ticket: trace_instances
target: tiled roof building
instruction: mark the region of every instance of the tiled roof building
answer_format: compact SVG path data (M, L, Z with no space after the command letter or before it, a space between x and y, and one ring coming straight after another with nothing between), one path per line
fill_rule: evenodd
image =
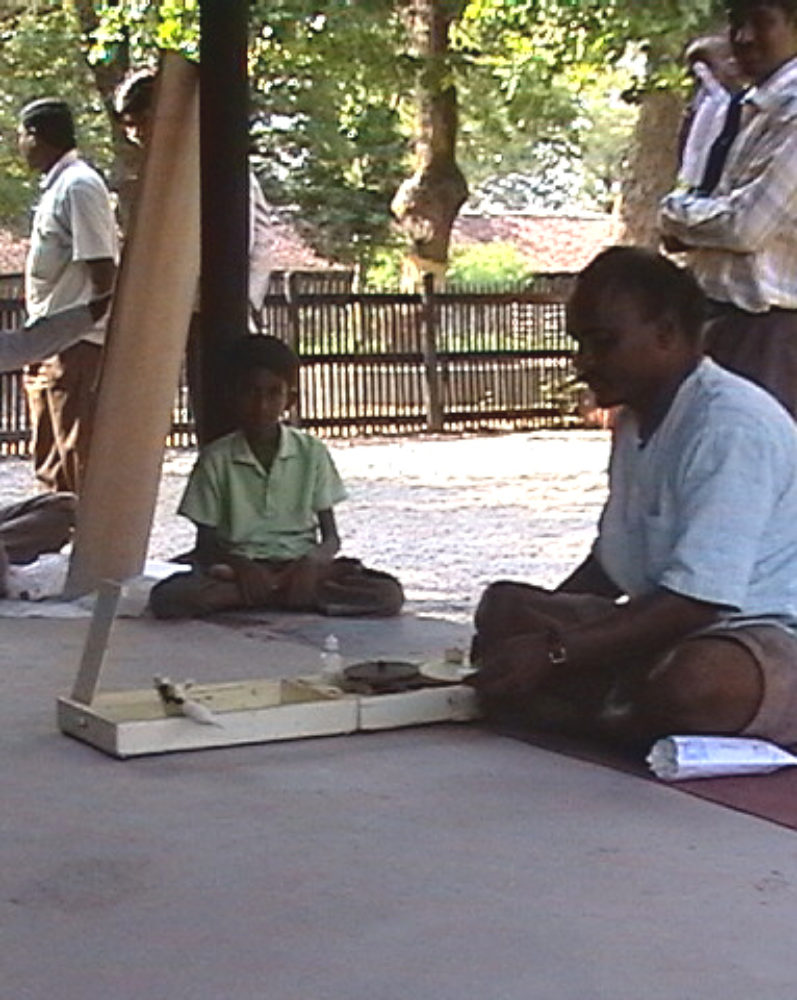
M455 222L452 234L452 246L461 248L468 245L495 242L509 244L517 248L528 261L530 268L536 272L578 272L599 252L617 241L619 234L619 225L614 216L606 214L564 215L553 214L547 215L509 213L500 215L461 215Z

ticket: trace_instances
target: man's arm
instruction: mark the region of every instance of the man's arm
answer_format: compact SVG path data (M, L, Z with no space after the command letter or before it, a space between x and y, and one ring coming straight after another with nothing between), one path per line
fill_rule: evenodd
M690 634L716 622L722 613L722 608L663 590L632 600L611 610L605 617L565 629L556 633L522 635L509 639L486 655L480 670L470 682L487 697L522 697L534 692L542 679L553 671L589 671L612 668L656 657ZM551 657L553 649L561 661L554 666Z
M100 258L85 261L88 268L94 296L98 298L110 293L114 285L117 268L113 258Z
M680 241L680 248L665 240L665 245L674 249L687 248L719 249L741 253L753 252L762 246L790 220L797 225L797 123L791 122L789 127L781 126L778 134L772 136L766 145L762 140L760 153L756 158L756 171L754 175L745 174L744 181L725 195L704 197L682 192L673 192L664 197L659 215L660 230L666 239Z
M334 558L340 548L340 542L333 510L329 508L318 512L320 541L306 556L313 561L326 562Z
M724 608L659 588L654 593L630 600L625 604L618 605L603 618L574 627L561 635L561 640L567 652L567 661L577 667L590 668L606 663L617 663L650 657L663 652L688 635L716 622L722 615Z
M14 371L64 350L78 341L107 310L111 296L105 296L86 305L72 308L40 319L18 330L0 333L0 372Z
M614 583L605 572L596 557L591 554L556 588L556 592L590 594L615 599L622 596L622 592Z

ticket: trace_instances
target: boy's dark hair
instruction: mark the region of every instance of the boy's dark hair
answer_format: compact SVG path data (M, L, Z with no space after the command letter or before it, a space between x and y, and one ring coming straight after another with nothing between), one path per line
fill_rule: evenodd
M147 68L136 71L123 80L116 90L114 97L114 109L118 117L125 115L138 115L150 111L153 104L157 72L153 69Z
M763 6L778 7L792 20L797 20L797 0L726 0L726 12L732 23L743 19L755 8Z
M253 369L264 368L285 380L289 387L294 388L298 385L298 377L300 362L294 351L284 342L275 336L253 334L242 337L234 342L228 350L227 358L230 374L235 381L239 380Z
M66 151L76 146L76 136L73 116L69 106L64 100L53 98L43 98L32 101L23 107L20 116L21 126L32 133L56 149Z
M572 298L582 294L599 292L603 295L631 295L637 303L646 321L668 316L673 318L684 335L694 344L699 341L705 316L705 298L693 274L688 268L678 266L663 255L640 248L627 246L615 246L601 252L578 276Z

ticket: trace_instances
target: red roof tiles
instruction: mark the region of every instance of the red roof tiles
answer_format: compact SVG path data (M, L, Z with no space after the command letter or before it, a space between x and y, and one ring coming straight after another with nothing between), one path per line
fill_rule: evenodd
M619 234L618 221L611 215L568 216L562 215L531 215L514 213L503 215L461 215L455 222L452 234L452 247L461 247L474 244L497 242L514 245L527 259L532 270L536 272L575 272L580 270L599 252L617 241Z

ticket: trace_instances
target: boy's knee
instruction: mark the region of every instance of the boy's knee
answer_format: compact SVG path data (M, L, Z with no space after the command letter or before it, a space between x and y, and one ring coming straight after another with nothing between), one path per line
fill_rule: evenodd
M244 602L236 584L231 582L216 579L199 570L177 573L156 584L151 590L149 604L154 616L161 619L190 618L199 617L244 606Z
M405 597L402 585L397 578L386 572L377 570L365 570L366 577L370 579L374 602L374 614L379 616L386 617L398 615L403 607Z
M159 619L168 619L192 617L183 598L183 588L178 580L175 586L176 577L172 576L158 582L152 587L149 597L149 606L154 616Z
M387 617L399 615L405 600L403 589L399 581L391 578L383 581L380 590L380 605L381 609L380 614Z
M391 617L399 614L404 604L404 595L403 588L399 580L391 575L382 571L365 568L358 565L352 573L329 579L322 584L318 596L317 610L324 614L335 616Z

